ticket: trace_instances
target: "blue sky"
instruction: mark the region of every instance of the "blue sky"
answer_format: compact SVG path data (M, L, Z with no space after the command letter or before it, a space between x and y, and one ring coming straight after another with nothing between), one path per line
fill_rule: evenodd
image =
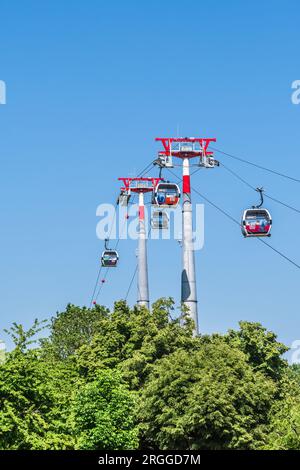
M118 177L136 174L154 158L159 146L153 140L160 136L187 135L217 138L217 148L300 178L299 143L300 106L291 104L291 82L300 78L299 61L299 2L293 1L239 2L153 1L149 2L127 1L32 1L20 2L3 0L1 4L0 57L0 78L7 84L7 104L0 107L1 210L2 220L0 235L1 267L0 299L1 331L15 321L29 327L34 318L48 318L70 302L81 305L88 304L97 274L102 244L96 237L96 207L103 202L114 202L119 188ZM205 247L197 255L199 321L202 332L224 332L229 328L236 328L239 320L258 321L275 332L288 345L300 337L300 320L298 302L299 271L256 240L243 240L238 228L211 207L205 204ZM256 194L220 168L195 174L191 185L239 220L242 209L256 202ZM149 261L151 300L165 295L180 299L181 252L176 241L149 242ZM269 194L300 209L299 185L234 161L215 155L255 186L264 186ZM299 215L268 200L274 223L270 243L299 263L300 256L298 245ZM120 268L109 275L98 302L109 305L125 295L135 264L135 242L121 241L119 247L121 257ZM135 302L136 290L134 285L129 298L131 304ZM203 202L199 196L194 195L194 202Z

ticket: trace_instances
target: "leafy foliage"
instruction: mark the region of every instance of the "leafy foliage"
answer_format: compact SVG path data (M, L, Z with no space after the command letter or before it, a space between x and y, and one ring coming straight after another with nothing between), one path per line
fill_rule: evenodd
M138 435L137 428L134 427L134 417L133 412L135 405L134 396L122 382L121 375L113 371L106 370L99 373L96 380L83 386L76 396L73 411L74 420L75 424L74 431L78 437L77 440L76 448L90 450L94 449L105 450L113 449L118 450L135 449L138 445Z
M241 322L238 330L222 335L217 334L193 337L193 324L182 307L176 315L173 299L167 298L156 301L151 311L137 307L131 308L123 301L116 302L112 312L99 305L89 309L71 305L51 319L49 336L38 343L34 340L46 326L36 320L32 328L27 331L20 325L14 324L9 332L15 343L15 347L0 364L0 449L132 449L137 448L184 449L300 449L300 367L290 367L282 356L288 349L277 340L276 336L257 323Z
M70 390L75 379L73 373L61 363L52 364L41 359L41 355L38 349L27 349L26 345L32 344L31 338L35 331L39 331L36 323L34 328L26 332L21 328L13 328L16 345L14 351L7 355L5 362L0 367L0 449L65 449L73 447L73 439L69 432L67 421Z
M77 307L71 304L68 304L65 311L59 313L51 319L51 324L50 337L42 342L44 349L49 348L56 357L62 360L67 359L76 352L82 345L87 344L91 341L94 335L99 330L99 322L102 318L107 316L108 312L105 308L97 305L94 309L90 309Z
M4 362L5 360L6 349L5 344L4 342L0 340L0 364Z
M267 422L270 403L274 396L275 387L272 381L259 372L254 371L247 362L247 358L243 352L230 348L223 339L218 338L206 344L193 354L183 350L178 350L157 363L141 395L140 409L143 434L146 444L162 449L202 449L251 448L261 437L263 428Z
M272 379L277 380L281 377L282 373L287 366L287 362L280 357L289 350L284 344L277 342L277 336L272 332L268 331L258 323L252 323L243 321L239 324L241 328L237 331L230 330L227 337L230 343L243 351L247 356L249 361L256 370L260 370Z
M281 399L274 402L270 412L270 432L266 434L263 449L274 450L300 450L300 397L299 393L300 373L300 369L299 365L294 365L288 369L282 379L281 388Z

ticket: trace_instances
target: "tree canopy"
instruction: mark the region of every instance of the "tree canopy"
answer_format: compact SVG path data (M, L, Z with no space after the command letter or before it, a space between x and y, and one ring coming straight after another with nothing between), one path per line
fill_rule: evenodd
M49 335L34 342L46 325L36 321L27 332L21 325L14 324L9 332L16 347L0 362L0 449L97 449L101 450L130 449L300 449L300 367L289 366L282 356L288 349L277 340L277 336L258 323L240 322L239 329L220 334L193 336L193 324L182 307L176 311L172 298L163 298L154 303L151 311L136 306L131 308L123 301L116 302L113 310L97 305L90 309L69 304L63 312L58 312L48 323Z

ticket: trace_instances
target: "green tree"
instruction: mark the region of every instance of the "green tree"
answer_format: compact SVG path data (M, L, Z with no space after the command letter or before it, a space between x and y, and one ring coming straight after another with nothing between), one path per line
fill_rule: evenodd
M76 448L81 449L94 450L117 450L136 449L138 446L138 430L135 424L135 396L122 381L122 377L118 372L110 370L106 370L98 372L96 380L87 384L80 389L75 399L73 410L74 430L77 442Z
M7 354L5 362L0 365L0 448L6 450L23 449L64 449L73 448L74 443L68 424L68 420L71 392L76 385L76 379L68 367L61 363L50 363L43 360L39 349L28 349L28 346L34 343L33 337L40 329L37 320L33 327L27 332L19 325L14 325L12 329L11 334L15 341L16 347L11 353Z
M85 307L80 307L68 304L65 311L56 314L56 316L51 319L50 331L50 335L48 339L42 341L42 343L44 350L62 360L68 359L71 356L84 344L89 344L97 331L99 331L99 322L108 316L108 310L102 306L96 305L92 310Z
M141 393L139 417L142 441L144 446L168 449L243 449L255 448L262 439L268 423L268 414L275 391L275 387L272 381L259 371L254 371L247 361L247 356L241 351L228 345L223 338L217 337L211 339L205 338L199 350L190 352L180 349L157 362Z
M192 325L183 312L178 318L173 319L174 303L171 299L161 299L153 304L151 312L145 308L135 307L131 310L126 303L122 301L115 304L114 311L106 317L102 318L98 325L99 329L90 343L85 345L77 351L76 360L81 374L86 377L93 378L98 369L117 367L133 389L139 389L144 383L156 360L180 348L191 350L199 347L199 342L192 334ZM184 318L186 323L181 325Z
M0 449L121 449L146 448L173 449L300 449L299 435L300 431L300 367L290 367L281 355L288 349L277 341L276 335L257 323L241 322L239 331L230 330L225 336L217 334L193 337L193 324L182 307L176 315L173 299L163 298L154 303L151 310L138 307L131 308L123 301L116 302L112 312L98 305L90 309L69 305L51 320L49 338L40 340L38 348L35 339L45 325L37 322L27 331L20 325L14 324L9 333L16 344L14 350L5 356L5 361L0 364Z
M262 448L269 450L300 450L300 382L299 365L294 365L287 369L285 374L282 379L281 390L281 398L275 401L270 411L270 427L269 431L265 436L265 442Z
M288 348L283 344L277 341L277 337L273 332L269 331L259 323L254 323L243 321L239 323L240 328L238 331L230 330L226 336L230 344L231 344L243 351L247 356L249 361L255 369L262 372L276 381L278 381L287 368L287 362L282 358L282 354L288 351Z
M5 344L1 339L0 342L0 364L1 364L5 361L6 349Z

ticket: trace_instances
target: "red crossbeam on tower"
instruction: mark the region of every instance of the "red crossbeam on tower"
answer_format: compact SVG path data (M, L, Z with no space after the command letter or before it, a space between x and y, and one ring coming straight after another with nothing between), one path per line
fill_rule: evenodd
M170 156L174 156L180 158L192 158L205 155L208 156L212 155L214 153L212 151L208 151L209 144L212 142L216 142L216 138L196 138L192 137L176 138L170 137L172 138L157 138L154 140L162 142L164 150L158 152L161 155Z
M162 178L148 177L149 178L143 177L137 177L133 178L127 177L129 178L118 178L119 181L123 181L124 185L125 186L121 188L121 191L127 191L139 193L143 192L144 193L148 192L152 192L156 187L159 182L164 180Z

